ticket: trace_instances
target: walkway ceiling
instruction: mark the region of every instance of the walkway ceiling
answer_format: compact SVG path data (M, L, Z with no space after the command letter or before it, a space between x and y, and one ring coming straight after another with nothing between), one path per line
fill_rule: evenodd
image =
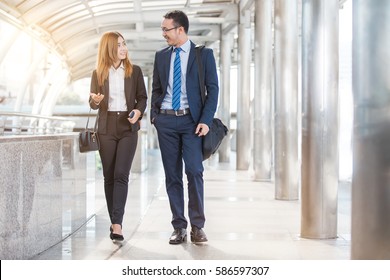
M121 32L127 41L130 57L134 63L139 65L143 68L145 73L151 73L155 51L167 45L163 38L160 27L163 15L168 11L174 9L180 9L186 12L190 20L189 36L196 43L211 45L220 39L221 33L228 32L237 26L239 14L237 1L231 0L62 0L58 1L50 0L0 0L0 18L9 22L38 39L60 55L70 70L71 79L76 80L86 77L90 77L92 71L95 66L98 43L101 36L104 32L112 30ZM253 6L253 0L241 0L249 6ZM217 51L219 44L214 44Z
M190 20L189 37L196 43L202 43L213 47L218 58L220 35L233 31L237 33L240 11L251 9L253 18L254 2L257 0L57 0L0 0L0 18L9 22L38 39L60 55L69 69L71 80L76 80L86 77L90 77L92 71L95 66L98 43L101 36L104 32L112 30L121 32L126 39L131 60L142 67L145 75L151 73L155 51L166 46L160 27L163 15L168 11L174 9L180 9L186 12ZM340 0L340 7L348 0Z

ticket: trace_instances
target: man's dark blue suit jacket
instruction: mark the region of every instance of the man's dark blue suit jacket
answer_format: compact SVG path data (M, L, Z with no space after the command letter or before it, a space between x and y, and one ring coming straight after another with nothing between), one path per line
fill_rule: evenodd
M186 77L186 85L189 107L191 115L195 123L206 123L210 128L218 103L218 92L219 94L218 78L215 60L212 49L207 48L203 48L201 57L202 59L204 76L207 95L204 107L202 104L201 93L199 83L198 72L198 68L195 51L195 45L192 41L188 61ZM173 46L168 47L156 52L154 64L151 106L151 122L159 112L163 100L167 91L171 57Z

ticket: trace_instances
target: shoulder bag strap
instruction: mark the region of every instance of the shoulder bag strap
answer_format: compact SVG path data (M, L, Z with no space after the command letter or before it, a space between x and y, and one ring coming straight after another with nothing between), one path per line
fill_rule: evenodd
M201 93L202 103L204 107L206 96L205 91L205 87L203 73L203 67L201 59L201 52L204 47L206 47L203 45L196 45L195 49L196 51L196 57L198 66L199 84L201 91Z
M86 125L86 129L88 129L89 123L89 119L91 111L91 108L90 108L87 119Z
M94 130L92 131L97 132L98 123L99 113L99 109L96 116L94 127ZM90 108L87 119L86 128L87 130L89 126L89 120L91 112L91 108Z
M99 115L99 111L98 109L95 121L94 130L94 132L97 132L98 123Z

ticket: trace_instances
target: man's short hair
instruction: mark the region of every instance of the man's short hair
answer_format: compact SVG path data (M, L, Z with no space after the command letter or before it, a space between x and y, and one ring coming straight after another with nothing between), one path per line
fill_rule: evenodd
M189 25L189 21L187 15L182 11L178 10L174 10L165 14L164 17L166 19L173 19L174 25L177 27L183 26L181 27L183 27L186 34L188 33Z

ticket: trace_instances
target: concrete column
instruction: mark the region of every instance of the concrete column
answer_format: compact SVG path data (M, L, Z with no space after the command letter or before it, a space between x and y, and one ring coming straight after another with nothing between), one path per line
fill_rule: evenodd
M353 4L353 76L354 112L352 202L352 238L351 255L352 259L390 259L390 124L390 77L388 69L390 62L390 1L386 0L371 1L367 0L355 0Z
M220 90L219 103L218 114L225 125L230 129L230 121L231 117L230 104L230 79L231 57L231 53L233 40L231 32L227 34L223 34L221 39L220 70ZM219 162L229 162L230 160L231 143L230 142L230 132L227 137L225 137L218 150L219 156Z
M302 171L301 236L307 238L337 238L337 200L339 163L338 152L338 122L339 117L338 108L338 46L339 0L322 1L310 0L303 0L302 19Z
M272 28L272 16L273 0L263 0L255 2L255 40L254 49L255 77L254 113L254 165L254 180L270 180L272 176L273 150L272 143L272 71L273 67L272 62L272 47L273 43Z
M298 114L297 110L298 106L298 25L297 21L298 17L298 6L296 1L274 0L275 9L274 14L275 20L275 195L276 199L287 200L294 200L298 199L299 185L299 176L300 166L298 160L298 126L297 122Z
M147 123L147 127L148 149L157 149L158 145L157 132L155 128L150 122L151 98L152 100L152 87L153 75L151 74L148 77L147 81L148 99L147 103L148 102L146 114L144 117L142 121Z
M145 171L148 167L147 152L148 139L147 130L145 129L141 126L141 128L138 132L138 140L136 152L133 161L131 169L131 173L141 173Z
M245 10L241 12L239 28L239 43L238 50L239 48L238 61L238 82L237 105L237 145L236 149L237 153L236 158L236 166L237 170L248 170L250 164L251 142L251 127L250 104L250 74L251 52L251 34L250 23L251 19L249 10Z

